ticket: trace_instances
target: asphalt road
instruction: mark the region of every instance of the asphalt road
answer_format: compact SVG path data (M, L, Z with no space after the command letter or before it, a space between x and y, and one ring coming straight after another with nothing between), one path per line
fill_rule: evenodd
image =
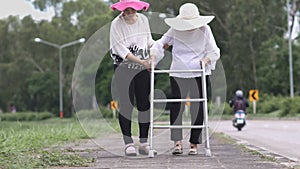
M227 135L231 137L236 139L266 150L273 153L283 156L300 163L300 121L275 120L248 120L246 125L241 131L237 131L237 129L233 127L231 121L219 121L215 131L222 132Z

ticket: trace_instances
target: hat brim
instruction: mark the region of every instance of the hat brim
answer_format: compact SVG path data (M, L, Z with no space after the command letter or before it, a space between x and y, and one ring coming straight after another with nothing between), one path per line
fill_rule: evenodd
M149 8L149 4L145 2L140 1L138 2L119 2L112 5L111 4L111 9L114 10L124 11L127 8L132 8L136 10L137 11L144 9L145 11Z
M172 28L176 30L183 31L190 30L201 27L208 24L209 23L214 19L214 16L200 16L194 19L189 19L173 18L169 18L165 19L165 23L171 27Z

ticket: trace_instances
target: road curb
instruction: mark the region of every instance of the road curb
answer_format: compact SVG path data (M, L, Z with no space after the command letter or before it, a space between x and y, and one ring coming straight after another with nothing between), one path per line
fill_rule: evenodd
M246 141L242 141L238 139L232 137L223 133L225 135L234 141L236 144L241 146L250 151L258 153L261 157L269 160L274 161L289 168L296 169L300 169L300 165L299 161L296 160L298 159L293 159L271 152L268 150L262 147L255 146Z

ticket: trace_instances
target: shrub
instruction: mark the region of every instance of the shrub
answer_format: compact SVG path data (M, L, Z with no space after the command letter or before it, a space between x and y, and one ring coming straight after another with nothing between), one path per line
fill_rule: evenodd
M103 107L101 105L100 109L100 113L98 110L83 110L76 113L78 119L91 119L108 118L112 118L113 116L112 110L108 109L109 108Z
M0 114L0 121L33 121L49 119L50 118L54 115L48 112L19 112L17 113L10 113Z
M275 111L281 109L282 106L281 106L284 99L283 97L278 97L270 96L270 97L263 99L265 100L258 101L257 110L258 108L259 113L270 113Z
M101 105L100 109L101 113L104 118L113 118L113 114L112 110L108 109L109 108L103 107Z
M272 113L276 111L278 111L280 112L279 117L291 116L295 116L300 113L300 97L298 96L294 97L294 98L279 96L272 96L264 94L263 94L259 101L257 103L257 112L263 114L267 114ZM252 110L252 108L249 109Z
M77 111L76 115L78 119L98 119L103 117L102 114L101 114L96 110L82 110L78 112Z
M281 109L282 111L280 115L281 117L288 116L294 116L300 113L300 97L296 97L292 98L285 98L282 103L281 105Z
M231 107L230 106L228 103L225 103L224 112L223 114L230 115L234 114L233 113L233 108Z

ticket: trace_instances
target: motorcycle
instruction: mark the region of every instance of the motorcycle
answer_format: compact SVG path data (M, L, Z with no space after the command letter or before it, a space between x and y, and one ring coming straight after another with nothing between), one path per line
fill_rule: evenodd
M242 130L242 129L246 124L246 115L244 111L243 110L239 110L235 112L233 123L233 126L237 128L239 132L240 131Z

